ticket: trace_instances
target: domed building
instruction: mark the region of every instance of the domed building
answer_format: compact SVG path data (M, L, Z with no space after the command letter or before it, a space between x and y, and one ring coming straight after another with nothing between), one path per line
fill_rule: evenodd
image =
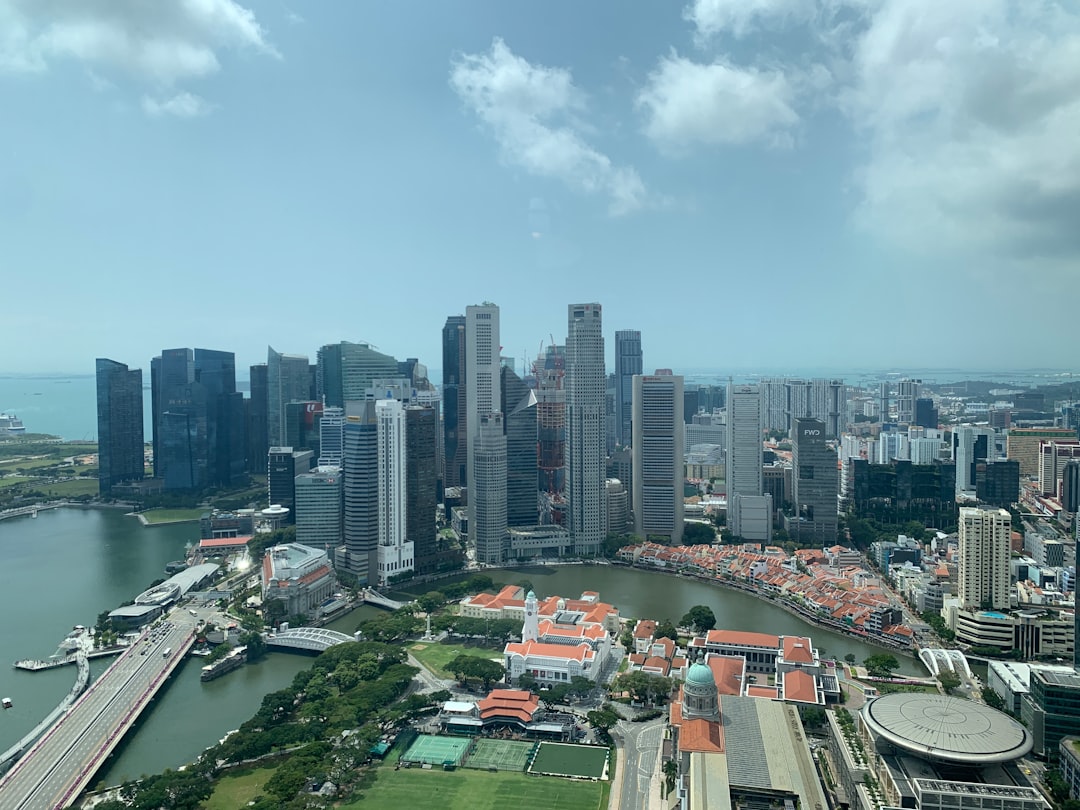
M682 688L682 717L687 720L699 718L716 721L720 720L719 711L719 700L718 689L711 668L703 663L695 663L690 667Z

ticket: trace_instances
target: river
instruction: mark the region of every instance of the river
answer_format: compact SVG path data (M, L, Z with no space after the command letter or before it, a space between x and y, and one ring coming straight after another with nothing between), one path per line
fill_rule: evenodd
M37 518L18 518L0 522L0 613L3 617L0 648L7 660L48 657L74 624L93 625L98 614L134 597L162 574L166 562L182 557L186 543L198 538L196 523L146 528L117 510L58 509L41 512ZM264 694L285 687L311 660L298 654L272 653L264 660L204 685L199 679L200 661L194 658L185 663L96 779L94 784L111 784L185 764L256 712ZM496 580L514 583L528 579L539 595L579 596L585 589L598 591L602 600L617 605L623 615L678 619L693 605L706 604L714 610L720 627L786 634L808 634L831 655L853 654L860 660L880 650L853 639L814 628L775 606L743 593L654 572L610 566L560 566L490 572ZM30 674L0 665L0 695L13 698L14 706L0 715L0 751L14 743L55 706L69 690L75 676L74 667ZM328 626L350 634L361 619L379 612L366 606ZM922 673L915 660L901 657L902 672ZM98 661L92 670L99 673L108 663Z

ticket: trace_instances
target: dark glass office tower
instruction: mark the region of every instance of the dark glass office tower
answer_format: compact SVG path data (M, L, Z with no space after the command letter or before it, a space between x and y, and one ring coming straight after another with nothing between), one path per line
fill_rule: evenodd
M938 411L934 406L933 400L929 398L917 398L914 405L915 424L920 427L936 429L938 426Z
M417 573L429 573L436 570L436 535L435 518L437 506L437 434L439 429L436 408L411 405L405 408L406 481L405 496L406 541L414 543L414 568Z
M297 476L311 471L314 463L314 454L309 450L295 450L290 447L271 447L268 452L267 479L269 504L283 506L290 510L286 520L290 523L295 523L295 480Z
M376 379L392 379L398 377L398 361L391 356L383 354L367 344L359 343L341 342L324 346L318 350L316 379L318 390L315 398L324 401L327 406L344 408L346 402L363 400L368 389Z
M204 386L207 406L208 485L230 487L243 483L246 458L246 435L244 415L243 395L236 390L235 355L231 352L195 348L194 353L195 382Z
M348 570L356 576L362 585L377 585L378 581L378 427L374 400L352 402L347 408L344 429L344 535Z
M537 404L536 394L510 367L503 365L500 371L501 410L504 415L504 429L506 437L506 459L507 477L506 490L507 526L530 526L538 524L538 509Z
M643 373L641 341L641 333L637 330L622 330L615 333L615 401L616 443L621 446L627 446L631 443L632 395L633 388L632 377Z
M838 521L837 495L839 490L838 483L837 454L826 443L826 424L821 420L801 418L793 420L793 448L792 459L793 501L797 519L792 521L789 533L801 542L830 545L837 541Z
M142 371L137 369L129 370L126 365L109 359L99 358L96 362L96 375L99 467L99 493L108 497L114 484L142 479L144 475Z
M266 471L268 444L268 364L258 364L250 366L250 396L247 409L248 439L247 461L248 473L264 475Z
M443 446L444 463L443 487L459 487L465 484L467 464L467 420L465 374L466 353L465 316L449 316L442 332L442 345L443 351L442 374L443 426L444 435Z

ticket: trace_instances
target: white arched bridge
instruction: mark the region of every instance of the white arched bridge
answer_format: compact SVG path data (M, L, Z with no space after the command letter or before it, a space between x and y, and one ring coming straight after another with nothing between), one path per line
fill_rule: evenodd
M970 679L974 677L962 652L958 650L935 648L922 648L919 653L919 657L929 670L933 676L937 677L942 671L953 671L956 675Z
M313 652L322 652L335 645L355 641L353 637L339 632L322 628L304 627L290 629L266 636L267 646L283 649Z

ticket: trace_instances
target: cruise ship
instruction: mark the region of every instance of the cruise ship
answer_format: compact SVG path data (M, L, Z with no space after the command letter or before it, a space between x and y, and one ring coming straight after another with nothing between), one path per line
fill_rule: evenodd
M25 428L22 421L14 414L0 413L0 435L6 434L20 434L25 433Z

